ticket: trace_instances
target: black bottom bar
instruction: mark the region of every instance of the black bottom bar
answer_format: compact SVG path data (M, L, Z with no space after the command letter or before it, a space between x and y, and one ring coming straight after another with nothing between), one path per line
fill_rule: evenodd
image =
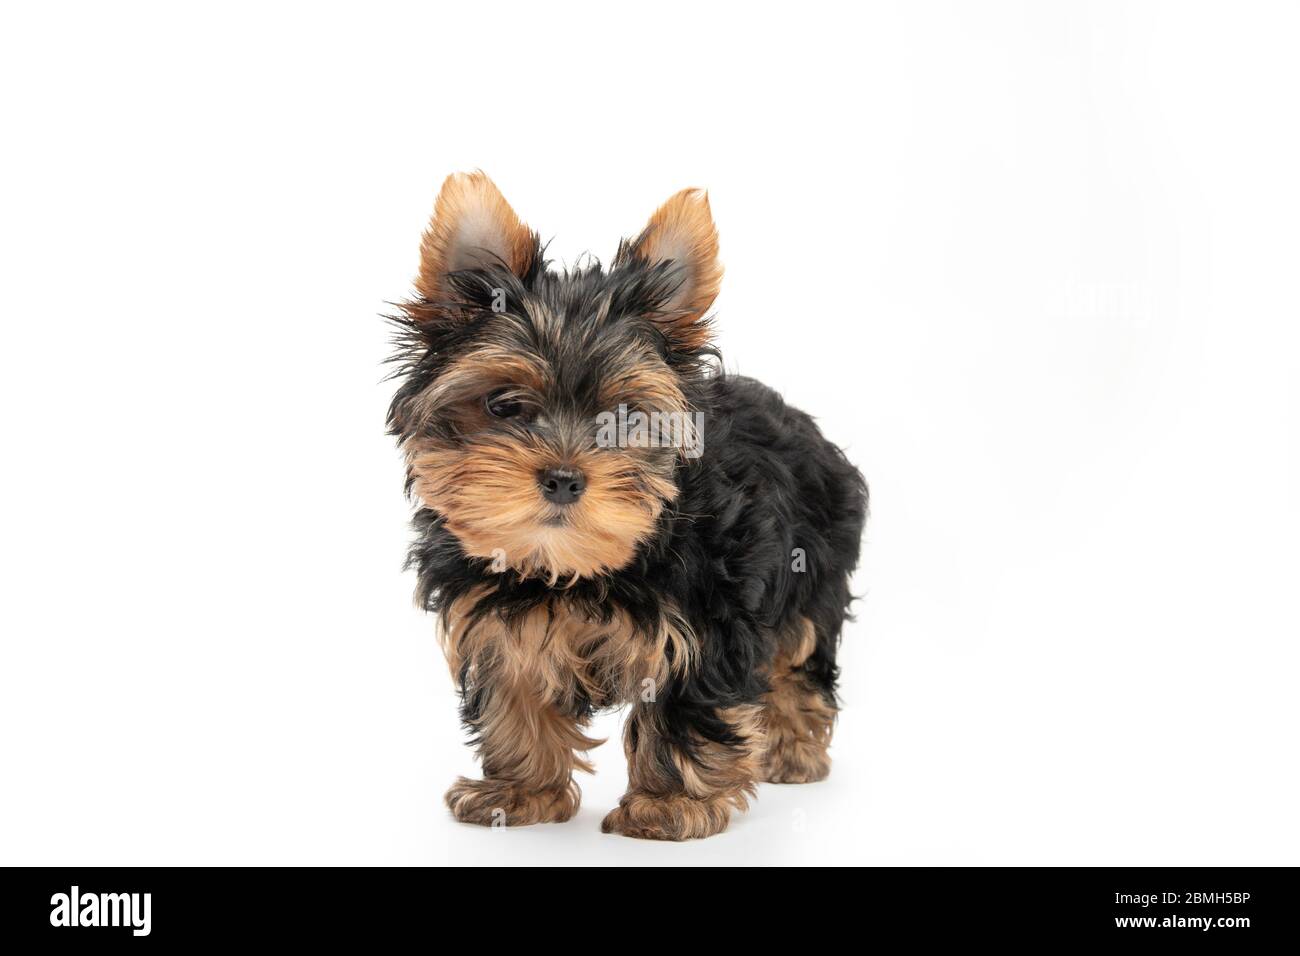
M525 938L552 927L621 924L634 938L678 940L682 927L707 921L710 910L718 915L711 933L729 935L743 925L756 929L772 921L816 925L821 933L850 929L864 941L889 939L975 941L1188 943L1202 940L1225 946L1294 940L1297 928L1295 869L888 869L819 875L815 881L796 871L720 878L703 867L672 875L662 870L588 879L557 879L537 873L395 869L87 869L5 869L6 891L0 899L1 938L49 944L76 938L88 943L240 943L252 941L390 943L415 937L444 942L447 932L481 932L496 945L513 933Z

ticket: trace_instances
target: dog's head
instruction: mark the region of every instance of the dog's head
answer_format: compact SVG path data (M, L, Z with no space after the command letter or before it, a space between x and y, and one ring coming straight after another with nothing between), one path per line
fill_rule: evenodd
M662 509L678 495L674 477L678 457L698 455L702 437L691 399L712 354L706 315L721 282L716 233L705 194L687 189L667 200L636 239L622 242L611 268L592 265L562 273L548 271L539 239L516 215L492 182L481 173L451 175L444 183L422 243L416 298L401 307L398 361L403 380L389 411L389 424L407 454L409 486L422 506L437 512L468 555L489 560L493 569L571 579L595 576L625 566L655 528Z

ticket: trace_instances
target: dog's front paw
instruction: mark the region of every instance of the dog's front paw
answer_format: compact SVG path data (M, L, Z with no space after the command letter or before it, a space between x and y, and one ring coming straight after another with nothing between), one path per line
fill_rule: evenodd
M445 802L458 821L488 826L522 826L545 822L563 822L569 820L577 810L580 797L577 784L571 781L566 787L530 789L516 782L497 780L471 780L461 776L446 793Z
M602 823L602 832L617 833L634 838L676 841L707 837L725 830L729 822L732 806L731 801L721 797L698 799L683 795L658 796L639 792L629 792L621 798L619 806L606 815Z

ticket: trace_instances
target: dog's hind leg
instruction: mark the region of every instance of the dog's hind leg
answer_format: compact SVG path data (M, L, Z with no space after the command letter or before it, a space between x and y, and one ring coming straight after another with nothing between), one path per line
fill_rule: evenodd
M824 669L813 666L815 656L826 651L820 648L813 622L801 617L789 632L781 635L770 673L770 692L763 698L766 739L765 759L761 779L773 783L807 783L824 779L830 772L829 746L837 711L833 689L818 673Z

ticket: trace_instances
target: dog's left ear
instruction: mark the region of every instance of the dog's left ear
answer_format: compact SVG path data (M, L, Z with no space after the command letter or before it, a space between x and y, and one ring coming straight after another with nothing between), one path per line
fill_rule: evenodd
M718 239L706 192L698 189L685 189L674 195L657 210L639 236L620 248L619 261L640 260L652 266L667 263L666 274L673 290L661 306L661 315L653 317L676 347L692 350L708 344L709 332L704 316L718 293L723 271L718 259Z

